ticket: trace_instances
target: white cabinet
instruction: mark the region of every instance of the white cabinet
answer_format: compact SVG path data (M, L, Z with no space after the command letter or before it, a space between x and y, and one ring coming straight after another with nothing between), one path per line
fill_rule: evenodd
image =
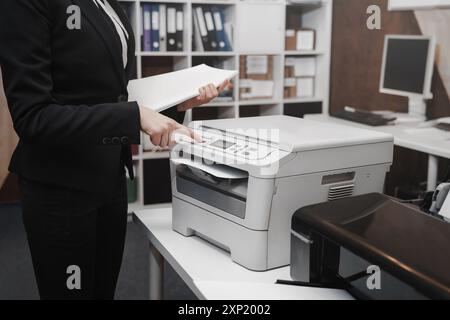
M282 17L284 16L285 6L280 3L242 3L237 13L236 32L237 47L239 51L249 53L257 52L258 53L265 52L269 53L274 52L281 53L284 47L284 20Z

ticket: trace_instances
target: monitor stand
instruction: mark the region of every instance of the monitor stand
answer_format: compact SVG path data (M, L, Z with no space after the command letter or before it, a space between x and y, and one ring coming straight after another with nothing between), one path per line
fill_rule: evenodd
M426 99L423 97L409 97L408 110L408 116L412 119L416 119L421 122L422 121L426 121L426 107L427 107L426 103Z

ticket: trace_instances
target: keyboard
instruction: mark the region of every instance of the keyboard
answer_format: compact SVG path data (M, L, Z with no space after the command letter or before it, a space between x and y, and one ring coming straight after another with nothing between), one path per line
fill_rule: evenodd
M382 126L387 125L396 120L396 117L387 117L382 115L374 114L369 112L355 111L340 110L335 112L329 113L334 117L367 125L374 126Z
M444 123L438 123L437 125L436 123L436 128L437 128L444 131L450 131L450 124Z

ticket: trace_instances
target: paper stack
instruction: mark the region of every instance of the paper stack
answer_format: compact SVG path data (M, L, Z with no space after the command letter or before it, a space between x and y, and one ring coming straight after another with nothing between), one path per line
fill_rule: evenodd
M159 112L174 106L199 95L199 88L212 83L217 87L226 80L230 80L239 73L235 70L223 70L215 68L203 64L201 65L182 70L159 75L130 81L128 87L129 101L137 101L140 106L147 107Z

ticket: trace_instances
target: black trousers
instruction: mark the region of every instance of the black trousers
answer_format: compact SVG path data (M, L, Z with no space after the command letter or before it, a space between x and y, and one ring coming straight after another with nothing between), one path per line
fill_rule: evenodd
M23 220L27 235L33 263L35 275L41 299L113 299L122 260L126 231L127 217L127 196L125 174L120 174L112 192L105 194L97 194L71 190L32 181L21 178L20 185L24 197L22 203Z

